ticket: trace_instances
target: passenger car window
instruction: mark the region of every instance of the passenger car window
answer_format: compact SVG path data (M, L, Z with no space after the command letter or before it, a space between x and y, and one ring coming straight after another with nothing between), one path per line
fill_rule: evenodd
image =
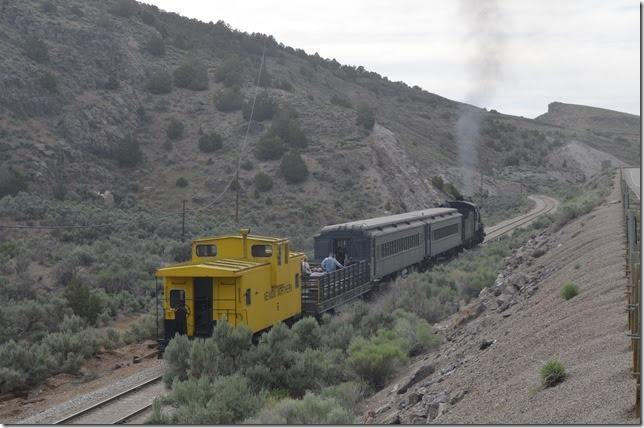
M196 248L196 255L199 257L213 257L217 255L217 246L214 244L205 244L203 245L197 245Z
M185 306L185 290L181 289L172 289L170 292L170 305L172 308L176 308L180 306Z
M271 257L273 253L271 245L253 245L251 248L251 253L253 257Z

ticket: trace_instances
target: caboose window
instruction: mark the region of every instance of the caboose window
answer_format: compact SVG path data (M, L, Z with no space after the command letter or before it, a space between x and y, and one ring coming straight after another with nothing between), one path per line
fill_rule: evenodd
M213 257L217 255L217 246L214 244L206 244L204 245L197 245L196 248L196 255L199 257Z
M172 289L170 292L170 305L172 308L176 308L180 306L185 306L185 290L181 289Z
M253 257L271 257L273 252L272 250L272 246L270 245L253 245L251 248L251 253Z

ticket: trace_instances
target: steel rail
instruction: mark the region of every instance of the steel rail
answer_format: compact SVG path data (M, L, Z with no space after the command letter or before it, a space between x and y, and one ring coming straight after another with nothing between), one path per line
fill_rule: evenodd
M69 415L52 423L56 425L61 424L67 424L80 417L88 414L96 410L125 397L126 396L138 391L158 382L162 380L162 375L159 375L145 381L133 387L129 388L90 406ZM151 406L151 403L144 408L141 408L134 412L127 415L112 423L113 424L123 423L132 417L142 412Z
M486 231L487 236L484 242L488 242L506 234L507 233L539 217L552 211L556 207L556 203L552 199L548 198L545 202L544 206L538 211L521 216L510 222L497 226L492 227Z

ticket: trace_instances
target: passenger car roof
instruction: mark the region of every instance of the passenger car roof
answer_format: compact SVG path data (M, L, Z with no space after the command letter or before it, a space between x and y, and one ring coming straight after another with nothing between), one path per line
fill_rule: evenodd
M431 220L443 217L450 217L456 215L460 215L455 208L430 208L422 210L399 214L349 222L326 226L321 229L321 233L343 230L361 230L366 231L374 229L378 229L399 224L422 220Z

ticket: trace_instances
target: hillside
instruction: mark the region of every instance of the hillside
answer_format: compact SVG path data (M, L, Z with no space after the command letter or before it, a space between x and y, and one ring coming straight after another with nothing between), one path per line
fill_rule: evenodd
M260 92L283 108L294 110L305 141L287 144L287 150L299 151L308 169L308 178L300 183L287 183L280 172L280 153L272 159L258 159L257 144L270 128L270 120L253 121L240 173L241 223L261 228L262 232L292 235L298 245L308 247L308 238L320 225L432 205L449 196L431 182L438 175L470 195L481 185L477 171L484 171L482 187L494 197L518 192L518 180L546 190L580 180L579 170L552 162L547 153L573 140L618 153L622 147L612 139L576 128L568 129L555 120L528 120L461 104L356 67L346 66L282 45L269 36L237 32L221 22L207 24L124 0L105 2L5 2L0 27L1 66L0 104L3 165L24 175L31 193L88 202L96 192L112 192L118 204L125 199L151 211L179 210L183 198L191 209L205 206L230 183L247 124L240 107L250 101L265 44L266 58ZM233 215L233 191L207 211L221 227ZM372 109L377 125L372 133L356 123L356 108L364 104ZM223 136L223 147L206 154L197 148L200 137L213 132ZM134 161L130 167L119 164L119 150L133 140L143 153L140 162L126 152L124 156ZM271 176L272 189L259 191L253 177L260 171ZM464 116L479 126L471 136L459 128L458 122ZM476 147L469 159L459 158L459 148L467 140ZM233 104L217 108L215 103L223 98ZM179 134L171 137L168 128L173 122ZM199 227L189 223L190 233L200 233Z
M603 150L627 162L639 162L641 149L640 144L640 117L635 115L594 107L554 102L548 105L548 112L537 117L536 120L595 135L602 138L589 140L589 144L598 149Z
M631 424L639 422L634 412L636 381L630 374L632 354L625 334L627 322L623 298L626 279L623 272L622 211L621 205L610 201L619 201L619 189L616 185L602 204L564 227L558 232L533 232L530 239L505 259L505 266L494 283L482 290L479 297L437 326L445 337L444 343L436 351L419 356L393 380L363 404L363 422L379 424L395 423L446 424ZM561 384L547 388L542 385L539 372L544 363L554 358L565 366L566 378ZM579 294L565 301L559 291L566 282L578 285Z

